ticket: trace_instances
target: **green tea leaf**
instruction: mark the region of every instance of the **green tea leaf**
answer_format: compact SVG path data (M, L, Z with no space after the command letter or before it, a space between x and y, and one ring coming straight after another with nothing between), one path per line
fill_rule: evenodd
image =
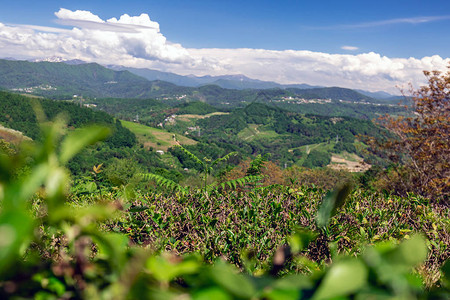
M251 298L256 293L256 289L253 285L253 283L244 276L236 273L236 270L225 262L220 260L214 266L211 270L211 278L220 286L234 295L240 298Z
M19 250L23 244L31 240L34 228L34 222L30 215L24 211L17 210L13 211L7 211L0 214L0 279L4 273L8 272L9 267L19 258Z
M212 299L217 300L229 300L233 299L231 295L222 289L218 287L213 287L209 288L203 289L195 293L192 298L194 300L208 300Z
M168 258L161 256L152 256L147 260L146 267L152 274L156 279L162 282L168 282L174 279L179 276L184 275L191 274L197 272L200 266L199 262L193 259L189 259L178 262L171 262Z
M388 260L391 265L401 265L407 268L411 268L425 260L427 256L427 249L426 245L425 240L421 235L413 235L410 239L402 242L399 247L394 250L393 252L388 254L387 257Z
M96 126L91 126L71 132L64 140L61 145L60 162L63 164L67 163L69 160L85 147L103 139L107 137L110 133L110 129L106 127Z
M334 216L339 208L343 206L347 197L350 193L352 188L350 184L346 184L341 188L329 193L324 197L321 205L318 211L316 218L316 222L318 227L324 227L329 224L330 218Z
M343 296L348 296L364 287L367 283L368 271L363 263L359 260L347 260L338 262L332 266L330 270L326 273L325 277L313 297L314 300L323 299L328 299Z
M316 238L317 234L309 230L305 229L300 229L296 231L290 236L289 240L289 244L291 248L293 253L297 253L308 247L309 243Z

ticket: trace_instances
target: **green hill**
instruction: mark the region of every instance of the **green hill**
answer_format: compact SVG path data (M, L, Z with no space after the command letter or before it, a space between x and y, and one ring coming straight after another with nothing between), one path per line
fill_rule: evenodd
M354 90L345 88L335 87L329 87L325 88L320 88L302 89L292 88L286 89L289 91L304 98L309 99L316 99L314 98L326 99L339 100L354 101L358 102L363 101L374 101L375 99L371 97L362 94Z
M0 60L0 86L6 89L29 93L49 97L57 97L72 98L73 95L81 95L85 97L103 97L140 98L161 95L169 90L175 94L178 88L173 84L162 82L150 82L144 78L138 76L126 71L114 71L106 68L94 63L89 64L71 65L63 63L59 63L41 62L35 63L24 61L16 61Z
M200 143L207 143L231 151L238 151L247 155L272 153L272 160L290 164L304 160L305 151L293 151L303 146L323 143L328 146L323 148L323 152L332 153L340 153L345 151L362 155L361 150L357 147L355 142L359 135L380 136L381 130L370 121L346 117L331 117L290 112L279 108L259 103L253 103L242 109L238 109L226 115L216 115L209 118L199 119L195 124L201 128L202 135L199 139Z
M15 94L4 92L0 92L0 111L5 113L0 114L0 124L8 128L20 131L25 135L33 139L40 139L40 132L37 118L31 102L37 102L42 108L44 113L49 120L53 120L58 115L63 114L67 119L67 125L71 128L77 128L91 124L100 124L108 126L113 130L113 134L106 142L113 147L131 147L136 143L136 139L133 133L121 125L120 121L116 120L111 116L106 113L79 106L65 101L57 101L42 99L35 99Z

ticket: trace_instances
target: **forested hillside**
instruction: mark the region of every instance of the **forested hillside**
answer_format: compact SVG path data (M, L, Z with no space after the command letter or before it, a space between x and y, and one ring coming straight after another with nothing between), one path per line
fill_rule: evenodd
M42 109L47 119L52 120L60 114L66 118L68 126L74 128L95 124L105 125L109 127L113 130L113 134L106 142L113 147L132 147L136 142L135 136L128 130L122 127L120 121L116 120L108 114L90 109L85 107L81 107L75 104L66 102L32 98L4 92L0 92L0 111L7 112L0 114L0 123L6 127L21 131L27 136L33 139L40 139L40 131L35 109L33 107L38 104Z
M343 151L364 155L363 148L357 146L358 136L380 136L382 130L370 121L344 117L331 117L294 113L274 107L258 103L253 103L242 109L237 109L229 114L217 115L202 119L198 119L194 124L200 128L201 134L200 138L197 131L191 132L191 136L201 142L196 146L188 146L190 150L194 151L203 144L208 144L210 150L215 148L222 149L217 155L232 151L237 151L242 155L246 156L271 153L271 160L276 161L280 164L289 166L297 163L302 164L310 152L301 146L311 145L311 149L324 142L322 150L327 153L339 153ZM328 154L328 163L331 155ZM176 125L171 126L176 129Z
M39 122L54 121L57 116L62 116L68 124L66 130L71 131L93 124L105 126L111 130L111 135L102 143L86 149L68 162L68 166L77 179L89 174L93 167L100 164L108 166L104 174L108 181L121 182L128 182L138 170L144 172L149 171L162 172L172 179L178 179L183 176L176 170L171 170L167 163L161 160L160 156L154 151L149 151L139 144L134 133L122 126L120 120L114 118L105 112L97 111L68 102L31 98L5 92L0 92L0 111L8 113L0 113L0 124L8 128L14 129L37 141L42 140L42 133ZM37 121L36 109L42 108L45 119Z
M71 65L63 63L57 63L43 62L35 63L24 61L16 61L0 60L0 85L4 88L17 90L20 92L29 92L33 94L49 97L54 97L71 99L73 95L80 95L86 97L151 97L152 84L143 78L126 71L114 71L103 67L95 63L89 64Z
M175 99L182 97L186 100L202 101L216 106L229 107L242 106L256 100L265 102L282 99L284 97L294 97L308 99L319 99L342 100L356 102L367 101L376 103L375 99L352 90L338 87L324 88L272 88L234 89L232 84L225 88L212 84L196 87L185 87L159 80L151 81L126 71L115 71L94 63L73 65L64 63L38 62L0 60L0 87L10 90L53 98L60 98L71 99L73 95L80 95L84 97L148 98Z

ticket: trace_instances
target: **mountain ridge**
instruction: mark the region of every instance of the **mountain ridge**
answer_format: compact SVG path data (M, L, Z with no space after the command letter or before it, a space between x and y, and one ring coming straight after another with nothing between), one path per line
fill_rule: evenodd
M214 82L196 87L187 87L161 80L150 81L127 70L113 70L95 63L88 63L84 64L59 62L36 62L0 60L0 87L18 92L24 92L46 97L62 99L71 99L75 95L93 98L111 97L120 98L149 98L174 99L188 101L202 101L214 105L231 106L238 106L243 102L251 102L263 97L263 101L290 99L318 99L341 100L359 102L363 101L375 102L375 99L350 89L335 87L328 88L307 86L309 88L288 87L284 88L276 87L265 89L233 89L221 87ZM226 81L230 78L244 79L243 75L226 75L221 78ZM260 84L259 80L253 80L254 84Z

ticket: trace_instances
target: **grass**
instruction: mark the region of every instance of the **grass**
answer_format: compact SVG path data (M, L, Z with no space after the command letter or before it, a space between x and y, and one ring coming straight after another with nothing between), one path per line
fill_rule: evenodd
M141 143L148 148L152 147L157 150L167 151L167 149L178 144L177 141L182 145L193 145L197 142L184 136L176 133L172 133L162 129L155 128L132 122L121 120L123 126L127 128L133 132L137 137L140 143Z
M266 128L262 125L254 124L249 124L247 128L244 129L238 133L238 137L243 140L250 141L256 139L273 139L278 137L281 136L274 131L275 130L270 130Z
M296 161L296 165L301 166L302 166L307 157L311 150L315 150L313 149L320 150L326 152L332 152L335 143L333 142L328 143L324 142L325 143L312 144L306 145L296 148L290 149L289 152L293 152L295 149L299 149L303 155Z
M297 149L299 149L307 155L312 150L318 150L326 152L330 152L333 150L335 143L336 142L329 142L331 143L324 142L323 143L313 144L302 146Z
M363 159L359 156L353 153L349 153L345 151L340 153L335 153L333 152L335 144L335 141L330 141L330 143L323 142L325 143L312 144L299 147L288 150L291 152L298 148L302 153L302 157L295 164L302 166L307 156L311 150L317 150L332 153L332 162L327 166L336 170L342 169L347 170L351 172L359 172L367 170L371 166L367 164L362 165ZM357 146L362 147L367 147L362 142L357 142Z
M15 144L16 145L20 144L23 140L30 140L30 138L26 136L23 135L22 132L18 131L9 128L3 127L0 123L0 139L2 139L9 143Z
M215 112L208 114L204 115L194 114L188 114L178 115L176 116L176 120L187 122L191 121L195 121L199 119L203 119L208 118L212 116L219 115L226 115L230 113L222 112Z
M44 97L36 95L30 94L19 94L26 97L33 98L44 99Z

